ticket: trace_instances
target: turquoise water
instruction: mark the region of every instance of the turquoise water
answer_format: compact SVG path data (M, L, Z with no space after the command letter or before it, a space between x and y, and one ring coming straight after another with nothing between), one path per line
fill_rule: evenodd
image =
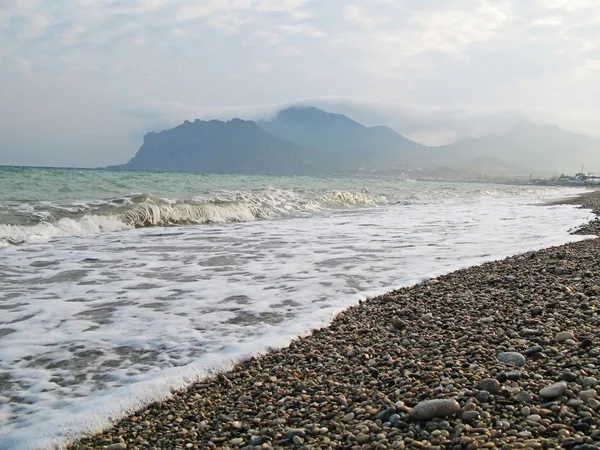
M0 241L6 244L23 243L56 237L152 226L241 222L335 209L444 201L496 195L517 196L548 192L547 188L450 183L414 182L403 180L364 178L324 178L115 171L101 170L44 168L2 167L0 171Z

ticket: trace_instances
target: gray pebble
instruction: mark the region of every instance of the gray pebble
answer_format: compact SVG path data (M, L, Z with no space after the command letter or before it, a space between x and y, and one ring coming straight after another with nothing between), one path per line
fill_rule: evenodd
M564 342L568 340L573 340L574 336L572 332L568 331L564 331L557 333L555 336L555 340L558 342Z
M498 355L498 359L502 362L506 364L515 365L520 367L525 365L526 361L526 357L517 352L503 352Z
M565 392L567 388L567 384L563 381L552 384L547 387L540 390L539 395L544 398L553 398L557 397L561 395Z
M431 419L435 417L443 417L458 414L460 411L460 405L456 400L448 399L438 399L434 400L428 400L421 402L414 407L410 413L410 415L413 419L422 421Z
M479 384L479 387L481 390L489 392L491 394L497 394L500 388L500 384L498 380L490 378L482 380Z

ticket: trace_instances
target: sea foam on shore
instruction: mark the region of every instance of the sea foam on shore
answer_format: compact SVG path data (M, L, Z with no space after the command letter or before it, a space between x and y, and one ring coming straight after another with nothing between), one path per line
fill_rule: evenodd
M593 239L528 253L458 271L365 301L339 314L330 325L294 341L287 347L241 363L227 373L212 377L128 417L103 433L75 444L80 449L112 444L116 446L170 448L176 444L186 448L283 448L287 447L380 449L395 448L467 448L575 448L579 445L600 445L600 257L600 241ZM461 412L428 420L417 420L410 414L413 407L431 399L455 399ZM519 357L504 358L502 354L517 353Z

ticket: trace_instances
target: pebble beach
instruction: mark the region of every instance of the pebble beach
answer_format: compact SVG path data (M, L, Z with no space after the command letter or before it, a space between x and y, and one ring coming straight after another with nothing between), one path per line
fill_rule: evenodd
M233 370L196 383L163 402L156 402L116 423L110 429L67 446L71 449L270 449L281 448L316 449L476 449L561 448L587 450L600 447L600 240L588 240L528 253L458 271L364 301L338 315L329 326L293 341L289 346L237 364ZM568 201L600 213L599 190ZM600 235L600 221L595 220L575 233Z

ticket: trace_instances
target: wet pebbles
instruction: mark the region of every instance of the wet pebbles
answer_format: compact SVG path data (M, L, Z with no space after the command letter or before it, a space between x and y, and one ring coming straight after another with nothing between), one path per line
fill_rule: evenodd
M600 240L595 239L526 254L456 272L360 303L337 316L330 326L294 341L287 347L241 363L233 370L196 384L162 403L155 403L122 420L104 432L73 444L70 448L137 449L259 449L282 448L317 449L337 448L360 449L493 449L592 448L600 444Z

